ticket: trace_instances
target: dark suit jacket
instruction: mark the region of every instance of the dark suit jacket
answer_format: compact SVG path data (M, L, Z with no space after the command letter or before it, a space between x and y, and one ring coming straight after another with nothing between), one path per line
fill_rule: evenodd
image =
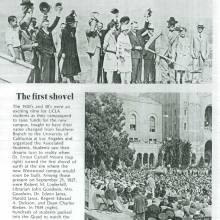
M131 55L132 59L137 59L142 58L142 50L138 50L134 48L137 46L141 46L143 49L143 43L141 35L139 31L136 31L136 35L132 32L130 31L128 34L132 47Z
M143 59L152 60L154 60L156 56L155 54L149 51L144 49L143 54ZM156 40L155 40L150 44L149 49L150 49L154 51L155 51L155 46ZM149 36L148 39L149 41Z
M141 35L146 31L147 31L150 23L145 21L144 27L141 29L139 31ZM145 44L148 39L148 35L144 35L143 37L142 35L142 39Z
M147 59L150 60L155 59L155 54L152 53L144 49L143 50L143 59ZM149 38L150 38L148 34L147 34L143 36L142 35L143 49L145 45L148 42ZM145 22L145 24L144 26L140 31L141 36L147 29L148 31L149 23L150 22ZM149 47L149 49L153 50L154 52L155 50L155 40Z
M138 214L140 213L144 213L145 211L145 201L146 201L144 196L142 195L137 195L136 197L135 195L134 202L134 212Z

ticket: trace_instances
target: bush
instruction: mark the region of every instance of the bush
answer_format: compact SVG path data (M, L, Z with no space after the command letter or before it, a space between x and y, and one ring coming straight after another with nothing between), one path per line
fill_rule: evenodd
M191 147L191 143L187 142L189 141L184 141L180 139L176 138L170 138L172 139L167 139L163 144L160 150L160 151L164 151L164 159L166 167L169 163L170 164L172 168L179 168L180 165L184 167L188 167L190 164ZM161 155L158 155L158 165L161 164Z

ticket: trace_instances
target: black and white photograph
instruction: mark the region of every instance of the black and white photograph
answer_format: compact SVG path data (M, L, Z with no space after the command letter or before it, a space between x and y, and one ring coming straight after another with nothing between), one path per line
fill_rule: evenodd
M168 84L211 83L212 79L213 40L212 15L212 1L200 0L187 1L183 0L151 0L147 1L141 0L113 0L109 1L93 0L65 0L58 2L50 0L1 0L0 15L0 82L25 83L50 83L131 84Z
M85 220L186 220L212 220L212 93L92 93L86 93L85 102Z
M0 171L1 175L0 188L1 219L8 220L136 220L220 220L220 164L219 160L220 150L220 94L218 90L220 83L220 42L220 1L216 0L54 0L0 0Z

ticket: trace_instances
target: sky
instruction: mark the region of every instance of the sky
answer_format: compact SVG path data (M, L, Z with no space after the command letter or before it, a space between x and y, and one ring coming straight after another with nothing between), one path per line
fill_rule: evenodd
M144 21L143 16L145 11L149 8L151 8L153 12L151 20L155 28L159 30L167 26L167 20L172 16L179 21L179 24L195 29L198 22L201 22L205 24L207 32L212 33L212 0L57 0L42 0L48 2L50 5L54 6L58 1L62 2L64 7L62 19L61 21L65 21L65 17L69 14L72 9L76 10L78 17L78 28L79 38L83 38L82 43L84 46L86 39L84 33L88 23L90 12L95 11L99 11L101 20L105 26L110 22L111 18L110 10L117 7L120 11L120 16L126 15L138 21L139 21L139 28L143 27ZM19 17L22 15L20 4L22 0L0 0L0 48L2 48L4 32L8 26L7 18L10 14ZM39 10L39 4L41 0L32 0L35 6L34 16L42 18L42 16ZM48 16L52 21L54 16L52 12Z
M99 11L105 15L108 14L111 9L115 7L121 10L121 14L131 15L137 18L142 17L145 10L149 8L153 9L154 17L155 19L160 18L167 18L171 16L178 17L186 17L199 19L202 18L211 18L212 14L212 1L204 0L60 0L64 6L64 14L69 13L70 9L75 9L79 15L85 15L92 11ZM19 4L20 4L21 0L0 0L0 15L6 16L9 14L20 14L21 12ZM35 11L39 11L38 8L40 0L31 0L35 5ZM47 0L48 4L54 5L58 1L52 0ZM107 18L104 15L103 18Z

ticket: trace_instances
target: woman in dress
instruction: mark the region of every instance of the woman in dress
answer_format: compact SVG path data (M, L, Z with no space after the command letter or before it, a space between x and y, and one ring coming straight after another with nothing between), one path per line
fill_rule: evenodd
M103 66L105 72L107 72L107 82L111 84L112 82L113 84L113 74L116 70L117 72L117 59L116 55L117 45L116 39L114 33L115 35L116 29L116 23L113 21L108 25L109 29L104 39L104 41L103 48L105 53L104 57L104 61Z
M54 30L58 23L60 19L60 14L62 10L62 6L57 9L58 14L55 19L52 25L50 27L49 25L49 21L46 17L42 22L41 27L36 37L36 41L38 44L38 50L40 57L40 62L41 78L41 82L44 83L55 83L55 55L54 55L56 51L53 39L52 31Z
M121 76L121 82L124 84L130 83L131 81L132 64L131 55L131 50L132 48L128 34L129 28L129 26L125 24L124 23L121 27L121 32L117 40L117 48L118 66L118 70Z
M81 71L78 54L77 49L76 35L76 31L77 23L75 15L72 14L66 17L66 26L64 29L62 33L61 42L61 51L60 53L62 54L63 64L61 72L62 76L66 78L71 82L78 82L76 78Z

